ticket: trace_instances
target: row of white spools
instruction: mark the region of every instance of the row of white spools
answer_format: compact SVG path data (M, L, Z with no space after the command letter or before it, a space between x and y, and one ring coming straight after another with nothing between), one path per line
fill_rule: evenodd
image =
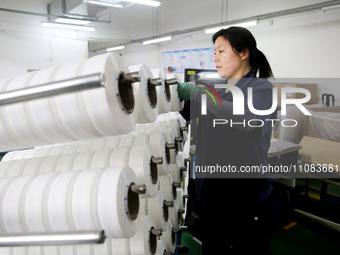
M33 100L0 107L1 118L0 123L0 151L10 150L77 140L92 139L98 137L125 134L134 131L136 123L146 123L155 121L158 115L167 112L180 110L184 104L179 100L176 85L170 86L162 69L155 69L151 71L145 64L128 67L119 55L111 53L95 56L91 58L59 66L47 68L42 70L0 80L0 92L6 92L31 87L38 85L97 73L104 74L105 80L105 87ZM132 71L139 71L140 82L134 82L123 78ZM151 81L155 78L161 78L160 86L154 86Z
M184 199L187 185L186 173L188 153L182 150L183 144L187 141L186 124L177 111L183 107L183 103L178 99L177 86L169 86L169 92L164 84L164 74L159 70L155 70L163 80L162 85L155 87L157 101L152 101L148 95L150 91L150 79L155 77L148 69L146 65L140 65L127 69L120 56L113 54L104 54L86 60L17 77L0 81L1 91L8 91L22 87L94 73L101 73L105 75L106 86L102 88L29 101L0 107L1 114L6 114L1 118L0 129L2 151L30 147L31 149L17 150L7 153L0 163L0 235L64 232L96 230L104 230L107 238L103 244L92 244L48 246L0 247L0 254L89 254L93 255L106 254L172 254L175 250L175 234L180 228L185 205ZM131 84L135 105L130 110L124 109L124 103L119 102L119 76L135 68L139 69L142 80ZM136 185L143 184L146 188L145 194L138 195L132 188ZM161 96L171 93L172 100L162 100Z

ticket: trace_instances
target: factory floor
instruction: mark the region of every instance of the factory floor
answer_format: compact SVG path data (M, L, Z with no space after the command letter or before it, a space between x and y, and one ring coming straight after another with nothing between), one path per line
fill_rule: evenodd
M318 229L313 227L292 222L292 223L277 231L272 235L271 246L272 255L333 255L340 254L340 234L322 229ZM178 253L176 254L201 255L201 246L198 240L187 231L182 232L182 237L181 241L183 246L189 248L189 251L186 250L182 252L178 251Z
M307 217L302 217L293 213L288 218L284 218L281 226L274 231L271 241L271 247L272 255L331 255L340 254L340 232L332 229ZM335 195L337 197L325 197L320 200L320 192L322 188L322 182L319 180L310 180L308 186L308 191L305 189L306 185L305 180L298 180L294 192L290 190L290 196L293 197L292 201L292 207L321 216L327 219L331 220L337 224L339 230L340 204L339 200L340 196L340 184L329 184L327 190L327 194ZM178 255L201 255L201 246L200 241L195 238L190 232L184 230L181 237L181 244L189 249L183 249L182 252L178 251Z

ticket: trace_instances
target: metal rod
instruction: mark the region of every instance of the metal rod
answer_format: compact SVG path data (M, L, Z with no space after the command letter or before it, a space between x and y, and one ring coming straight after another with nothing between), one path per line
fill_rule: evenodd
M180 229L183 230L187 230L188 228L188 226L181 226Z
M336 231L340 232L340 224L334 222L320 217L304 211L298 209L294 209L294 213L300 215L301 215L308 218L313 220L327 227Z
M172 229L173 234L174 233L176 233L180 232L181 229L179 228L177 229Z
M164 201L164 205L167 207L173 207L173 201Z
M185 210L183 209L179 209L178 212L180 214L184 214Z
M166 85L177 85L179 83L177 78L172 78L170 79L166 79L165 82Z
M180 167L180 171L183 172L187 171L187 167Z
M180 187L181 183L182 182L173 182L173 186L176 187Z
M58 95L68 93L74 92L87 89L92 89L105 86L105 80L103 74L93 74L91 75L83 76L75 78L54 82L44 84L26 88L0 93L0 105L6 105L25 101L37 99L45 97Z
M174 143L167 143L166 146L167 149L175 149L176 148Z
M100 19L87 16L84 16L75 14L69 15L65 13L62 15L55 15L48 13L48 14L33 12L19 10L3 8L0 8L0 11L7 12L15 13L18 14L35 16L51 18L62 18L70 16L74 17L72 18L76 17L79 19L88 20L92 22L105 23L111 23L111 21L109 20L100 20Z
M181 127L180 129L182 132L187 131L187 127Z
M161 236L162 234L162 230L160 229L151 229L151 233L156 236Z
M187 194L185 195L183 195L184 200L185 199L189 198L189 195Z
M138 185L134 184L129 187L131 187L131 191L138 194L145 194L146 192L146 185Z
M164 83L163 82L162 78L152 78L154 79L150 79L150 83L154 86L160 86Z
M76 231L74 232L52 232L42 233L22 234L4 235L0 235L0 247L7 246L24 246L47 245L53 245L80 244L103 243L105 239L104 231Z
M177 137L175 139L176 142L183 142L183 137L181 136Z
M163 163L163 158L161 157L152 157L151 161L153 161L151 162L158 165Z
M127 80L133 82L139 82L141 81L140 74L137 70L136 72L125 73L122 75L124 80Z

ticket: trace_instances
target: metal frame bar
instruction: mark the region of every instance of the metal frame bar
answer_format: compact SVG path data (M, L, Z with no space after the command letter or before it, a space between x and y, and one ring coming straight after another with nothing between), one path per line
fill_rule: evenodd
M0 247L23 246L51 245L56 245L81 244L85 244L104 243L105 239L104 231L77 231L73 232L54 232L38 233L26 234L0 235Z
M48 83L44 84L21 89L0 93L0 106L5 105L26 101L52 96L74 92L84 90L97 88L105 86L105 79L103 74L98 73L65 80Z

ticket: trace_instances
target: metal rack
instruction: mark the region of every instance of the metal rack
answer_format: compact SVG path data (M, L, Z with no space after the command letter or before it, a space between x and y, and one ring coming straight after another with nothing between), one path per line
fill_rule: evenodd
M105 78L103 74L98 73L94 74L48 83L26 88L0 93L0 106L53 96L86 90L105 87ZM92 230L90 231L55 232L34 233L24 234L12 234L0 235L0 247L17 246L46 245L77 244L84 244L103 243L107 239L103 230ZM130 186L133 193L139 194L143 194L147 191L145 185L136 185L134 184ZM127 77L127 79L134 79Z

